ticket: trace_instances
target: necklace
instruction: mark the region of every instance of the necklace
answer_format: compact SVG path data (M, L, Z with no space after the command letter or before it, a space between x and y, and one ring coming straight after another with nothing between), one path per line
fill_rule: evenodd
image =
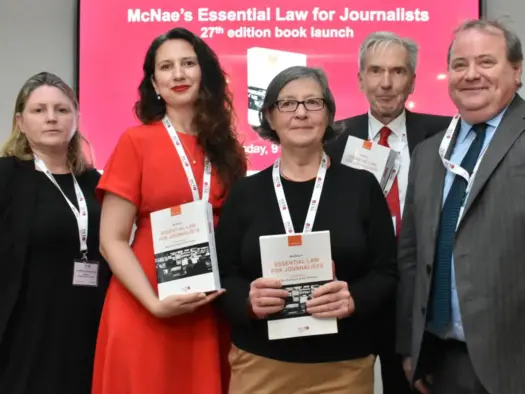
M187 155L190 153L186 146L186 145L182 138L180 138L180 140L183 146L183 148ZM196 155L194 151L192 155L191 153L191 159L190 159L193 165L196 165L197 163L196 159L195 158ZM196 147L195 150L196 152ZM182 132L181 134L183 134Z

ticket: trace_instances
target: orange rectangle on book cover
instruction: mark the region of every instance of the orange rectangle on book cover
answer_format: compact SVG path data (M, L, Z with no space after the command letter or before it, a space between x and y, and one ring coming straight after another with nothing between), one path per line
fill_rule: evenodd
M171 212L171 216L173 216L180 215L181 213L181 206L179 205L177 206L175 206L170 208Z
M366 141L363 141L363 145L361 146L365 149L370 150L372 149L372 142L368 140L364 140Z
M289 236L288 237L288 246L298 246L302 245L302 236L300 235L291 235Z

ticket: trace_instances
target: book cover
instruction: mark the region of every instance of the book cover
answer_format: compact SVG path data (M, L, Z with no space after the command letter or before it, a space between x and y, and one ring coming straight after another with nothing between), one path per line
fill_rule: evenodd
M289 67L298 65L303 66L307 66L307 58L306 54L297 53L258 47L247 48L247 67L248 89L248 123L252 126L256 127L260 125L259 114L266 92L267 87L273 78L281 71Z
M301 234L264 236L260 237L260 243L263 277L274 278L281 280L282 288L288 291L289 295L285 302L285 306L282 311L268 317L268 334L270 340L317 335L333 334L338 332L338 326L337 319L327 318L320 319L312 316L306 311L306 303L315 289L333 280L333 272L329 231L320 231Z
M367 170L375 176L384 191L389 181L390 176L395 169L398 153L389 148L368 140L364 140L353 136L349 136L346 144L341 163L350 167Z
M196 201L157 211L150 214L158 285L159 300L171 295L201 292L212 292L220 289L220 282L215 244L212 207L210 203L203 201Z

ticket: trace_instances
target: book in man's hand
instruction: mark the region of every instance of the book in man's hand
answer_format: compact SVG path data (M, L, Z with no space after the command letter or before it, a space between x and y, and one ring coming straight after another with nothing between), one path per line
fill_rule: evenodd
M260 245L263 277L279 279L283 289L288 291L289 295L285 301L284 309L280 312L269 316L267 322L269 339L272 340L319 335L333 334L338 332L338 323L336 318L315 318L306 311L306 302L311 299L312 293L315 289L333 280L333 271L329 230L289 235L273 235L260 237Z
M349 167L366 170L372 173L378 181L383 191L385 191L389 185L394 171L396 171L396 161L398 158L398 153L389 148L371 141L358 138L353 136L349 136L345 148L342 158L341 163Z

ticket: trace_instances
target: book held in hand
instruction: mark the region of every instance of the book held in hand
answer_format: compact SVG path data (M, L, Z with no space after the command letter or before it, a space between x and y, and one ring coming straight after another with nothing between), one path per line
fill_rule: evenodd
M158 285L158 292L160 301L168 296L200 292L212 292L220 289L220 282L215 244L212 206L208 201L200 200L157 211L150 214Z
M387 189L391 176L396 169L396 161L398 153L389 148L371 141L358 138L353 136L349 136L345 148L342 158L341 163L347 166L359 169L363 169L372 173L378 181L383 191Z
M279 279L283 289L288 291L289 295L282 311L268 317L268 335L271 340L318 335L333 334L338 332L338 324L336 318L315 318L306 311L306 304L315 289L333 280L333 271L329 231L319 231L300 234L260 236L260 245L263 277Z

